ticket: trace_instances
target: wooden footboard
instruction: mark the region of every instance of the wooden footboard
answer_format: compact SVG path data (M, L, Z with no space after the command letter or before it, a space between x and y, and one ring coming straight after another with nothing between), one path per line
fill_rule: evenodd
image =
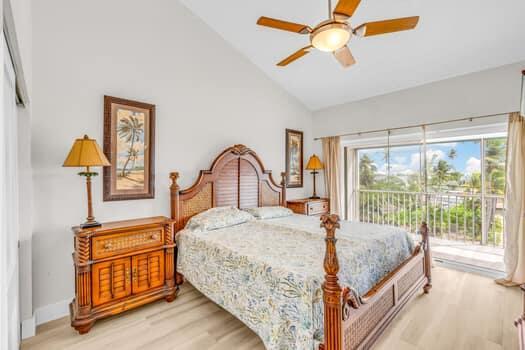
M427 225L424 222L421 226L422 242L417 245L412 255L397 268L384 278L364 296L360 297L348 288L340 288L337 275L339 268L336 250L335 230L339 227L339 217L335 215L323 215L321 219L321 226L326 229L326 252L324 261L325 279L323 286L324 314L324 344L320 345L320 350L341 350L368 349L392 320L421 287L427 294L431 289L431 259Z

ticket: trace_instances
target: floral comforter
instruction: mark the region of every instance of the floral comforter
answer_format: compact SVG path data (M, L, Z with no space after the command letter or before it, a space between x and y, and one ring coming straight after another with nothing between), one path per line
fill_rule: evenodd
M177 234L178 252L177 270L182 273L191 284L212 300L234 315L259 335L267 349L313 349L323 338L323 311L321 286L324 277L323 262L325 250L325 230L319 227L319 218L295 215L284 218L252 221L231 227L211 231L195 232L184 229ZM340 265L339 277L341 285L351 287L362 295L410 255L413 249L413 241L406 231L392 227L342 221L341 228L336 232L338 257Z

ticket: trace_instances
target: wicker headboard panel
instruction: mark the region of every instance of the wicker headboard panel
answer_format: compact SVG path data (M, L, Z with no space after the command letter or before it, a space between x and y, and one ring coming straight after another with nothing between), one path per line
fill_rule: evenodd
M177 183L179 174L173 171L170 175L172 183L170 188L171 194L171 217L176 220L176 231L181 230L192 216L213 207L224 206L234 206L240 208L263 206L274 206L281 205L286 206L286 188L285 183L286 179L285 172L281 173L282 180L280 185L276 184L270 171L266 170L255 152L243 145L235 145L223 151L213 162L209 170L201 170L197 181L189 188L181 190Z

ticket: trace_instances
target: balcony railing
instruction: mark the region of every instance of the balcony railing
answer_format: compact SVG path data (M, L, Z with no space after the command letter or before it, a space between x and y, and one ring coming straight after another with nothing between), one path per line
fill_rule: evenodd
M474 244L504 247L504 209L503 196L475 194L409 192L402 191L366 190L360 189L358 193L358 218L363 222L397 226L405 228L410 232L415 233L422 221L428 222L431 236L449 240L460 240Z

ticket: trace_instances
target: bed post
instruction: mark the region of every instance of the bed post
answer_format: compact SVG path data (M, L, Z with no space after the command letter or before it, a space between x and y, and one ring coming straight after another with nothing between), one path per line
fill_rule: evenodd
M425 275L427 278L427 282L423 288L425 293L428 294L432 286L431 271L432 265L430 245L429 232L428 227L426 222L422 222L421 225L420 230L422 237L422 246L424 250L425 260Z
M281 206L286 207L287 207L286 196L286 189L287 185L286 182L287 176L286 172L281 172L281 181L282 191L281 202Z
M171 218L175 220L175 233L174 231L175 237L180 228L180 223L181 225L180 219L179 194L180 188L177 182L179 176L179 172L171 172L170 175L171 182L170 191L170 200ZM174 258L175 270L175 281L176 285L181 285L184 281L184 276L177 272L176 268L177 260L177 248L175 248L176 254Z
M170 200L171 218L175 220L179 220L179 194L180 188L177 182L177 181L179 177L179 173L177 172L171 172L170 175L171 182L170 191ZM178 226L178 222L175 224Z
M324 311L324 343L319 348L323 350L342 350L342 289L338 282L337 274L339 270L339 265L336 250L336 245L335 230L340 227L339 220L339 216L335 214L321 216L321 227L324 227L326 231L326 239L325 237L326 248L324 261L325 279L322 287L323 291Z

